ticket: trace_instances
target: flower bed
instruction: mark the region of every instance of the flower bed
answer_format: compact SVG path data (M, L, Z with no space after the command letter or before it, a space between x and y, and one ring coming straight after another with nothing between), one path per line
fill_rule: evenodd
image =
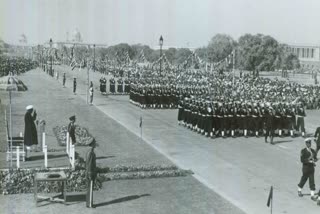
M34 189L34 177L35 173L39 172L60 171L60 169L53 170L39 169L20 169L16 170L1 170L0 173L1 182L0 183L0 192L3 194L11 194L28 193L32 193ZM85 175L85 170L79 170L73 171L70 169L63 169L67 176L67 192L78 192L86 190L87 181ZM58 182L40 182L38 185L38 192L58 192L60 187ZM97 179L94 189L97 190L102 187L101 179Z
M87 182L85 170L85 160L76 153L75 171L69 168L51 169L21 169L5 170L7 169L0 170L0 193L5 194L33 193L34 188L34 175L38 172L51 172L63 170L66 174L67 178L67 192L81 192L86 190ZM97 167L97 179L95 183L94 189L97 190L101 189L103 182L113 180L136 179L144 179L157 178L186 176L194 173L189 170L184 170L180 169L174 165L152 165L130 166L118 165L114 167ZM58 182L40 182L38 186L38 192L46 192L44 193L58 192L60 187Z
M94 141L95 141L94 137L89 133L87 129L78 125L75 125L76 144L78 146L87 146ZM67 126L57 126L53 128L53 131L57 139L60 146L65 146L66 144L66 140Z

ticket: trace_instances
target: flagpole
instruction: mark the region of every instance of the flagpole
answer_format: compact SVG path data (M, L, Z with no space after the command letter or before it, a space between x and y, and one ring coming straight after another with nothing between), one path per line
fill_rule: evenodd
M87 99L86 100L86 104L88 104L88 99L89 99L88 95L89 87L89 72L88 59L86 64L87 68L87 86L86 95Z
M10 168L12 168L13 151L12 148L12 100L11 87L9 91L10 103L10 136L9 134L10 140L10 148L11 152L10 150L11 155L9 156L11 156L10 159Z
M270 210L271 214L272 214L272 207L273 201L273 197L272 195L271 206L271 212Z

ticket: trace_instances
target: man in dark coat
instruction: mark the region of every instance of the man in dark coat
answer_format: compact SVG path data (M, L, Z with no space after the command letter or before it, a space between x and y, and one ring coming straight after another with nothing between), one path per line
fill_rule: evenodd
M74 115L69 118L70 122L68 126L68 130L70 138L71 138L73 146L76 142L75 131L75 124L74 124L76 120L76 118Z
M303 174L300 181L298 185L298 194L301 198L303 196L302 193L302 189L307 180L309 179L309 185L311 193L311 198L313 199L315 195L315 186L314 177L315 167L315 163L317 160L317 158L315 150L311 148L311 139L309 138L305 140L306 146L305 148L301 150L300 157L301 163L303 164L302 168L302 172Z
M91 147L89 151L87 152L86 157L86 174L87 182L88 188L87 186L86 203L86 207L90 208L94 208L93 203L93 189L95 180L97 175L96 164L96 155L94 151L95 145L96 147L95 142L92 142L90 145Z
M38 144L37 131L36 126L34 122L36 120L37 114L32 105L28 105L26 108L27 111L26 112L24 119L25 123L24 138L24 143L26 147L27 151L33 145L37 145ZM28 158L27 152L26 150L26 158Z

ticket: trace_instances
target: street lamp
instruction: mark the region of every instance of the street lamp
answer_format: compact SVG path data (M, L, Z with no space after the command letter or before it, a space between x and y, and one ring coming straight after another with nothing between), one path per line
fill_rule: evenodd
M95 46L96 46L94 43L93 48L93 52L94 50L93 57L93 70L95 73Z
M160 75L161 77L162 67L162 59L161 56L162 58L162 53L163 39L162 35L161 35L159 40L160 50Z
M52 46L53 42L51 37L49 42L50 46L50 62L51 60L50 65L50 75L53 76L52 66L53 62L51 61L53 61L52 54Z

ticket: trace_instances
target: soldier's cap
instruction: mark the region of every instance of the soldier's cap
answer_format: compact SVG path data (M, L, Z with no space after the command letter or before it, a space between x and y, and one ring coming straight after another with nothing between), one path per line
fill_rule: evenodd
M305 143L311 143L312 142L311 138L307 138L306 140L305 138Z
M26 110L34 109L33 108L33 106L32 105L28 105L27 107L26 105Z
M73 121L73 120L77 119L76 118L74 114L73 116L69 117L69 120Z

